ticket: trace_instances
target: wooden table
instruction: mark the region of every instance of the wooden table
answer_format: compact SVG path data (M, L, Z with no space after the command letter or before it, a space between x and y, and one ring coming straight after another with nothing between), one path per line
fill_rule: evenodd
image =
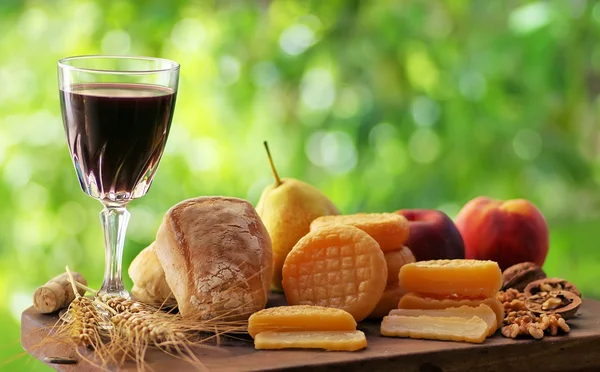
M225 346L208 350L199 349L196 354L209 370L222 372L235 371L387 371L401 372L416 371L422 372L483 371L487 372L502 371L520 372L533 371L545 372L564 371L600 371L600 302L585 299L577 318L568 321L572 329L570 334L557 337L545 337L540 342L532 339L515 340L507 339L498 334L488 339L482 344L390 338L379 336L379 322L363 322L358 327L367 335L369 347L361 352L334 352L297 350L281 351L256 351L250 341L228 341ZM56 322L58 316L40 315L33 307L22 313L22 344L25 350L41 360L48 356L77 358L73 350L61 345L49 345L42 348L33 348L47 335L47 328ZM155 371L194 371L199 370L189 364L156 351L151 351L146 355L149 366ZM74 372L100 370L80 360L76 365L50 365L59 371ZM129 362L114 371L136 371L135 363Z

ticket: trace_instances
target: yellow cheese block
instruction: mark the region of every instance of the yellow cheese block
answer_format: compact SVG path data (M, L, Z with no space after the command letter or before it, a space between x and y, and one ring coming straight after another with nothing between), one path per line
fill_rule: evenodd
M319 217L312 221L310 228L313 231L326 227L340 225L348 225L356 227L364 231L376 240L383 252L387 252L396 250L404 244L409 238L409 223L407 219L400 214L392 213L356 213L358 214L347 215L325 216Z
M383 319L381 326L381 334L385 336L404 337L439 340L464 341L474 343L482 343L485 339L488 332L488 327L485 321L480 318L475 316L469 319L461 317L443 317L421 316L416 317L410 316L388 316Z
M409 292L416 292L424 294L449 295L458 295L472 297L491 297L496 295L502 284L502 273L497 263L492 261L456 259L454 260L443 260L423 261L407 264L401 267L399 275L399 285Z
M359 331L315 331L293 332L282 332L268 331L257 334L254 341L256 349L287 349L291 348L310 349L324 349L330 351L355 351L363 349L367 347L367 341L363 332Z
M489 306L495 312L497 325L502 326L505 314L503 305L495 297L483 298L472 298L455 296L439 297L435 298L423 296L417 293L412 292L404 295L399 301L398 308L403 309L442 309L459 307L464 306L476 307L482 304Z
M283 306L270 308L259 311L251 315L248 322L248 333L254 338L257 334L268 331L355 331L357 323L351 314L341 309L306 305L297 305L295 306Z
M454 308L438 309L394 309L389 312L389 316L410 316L414 317L419 316L444 317L458 317L468 319L472 318L473 316L477 316L486 322L488 329L488 336L493 335L497 329L498 325L495 312L488 306L484 304L480 304L478 307L463 306Z

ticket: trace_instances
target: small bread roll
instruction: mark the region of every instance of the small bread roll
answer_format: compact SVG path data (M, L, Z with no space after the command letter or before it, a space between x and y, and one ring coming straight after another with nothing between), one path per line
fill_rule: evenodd
M233 320L246 319L253 313L265 307L272 273L272 252L271 241L267 231L251 203L244 200L230 197L200 197L181 202L171 208L166 214L158 231L154 248L165 272L166 280L177 301L180 313L187 318L208 319L218 317L224 320Z
M154 245L152 244L140 252L132 262L129 268L128 272L133 282L132 294L139 301L150 304L157 304L174 305L176 302L171 290L166 282L165 273L154 250Z

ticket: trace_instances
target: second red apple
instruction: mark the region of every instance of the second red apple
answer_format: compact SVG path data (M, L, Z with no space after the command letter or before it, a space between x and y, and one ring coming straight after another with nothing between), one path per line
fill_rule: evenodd
M457 228L451 218L441 211L432 209L406 209L395 212L404 216L409 222L409 239L405 244L413 253L417 261L444 259L460 259L465 258L465 252L463 240Z

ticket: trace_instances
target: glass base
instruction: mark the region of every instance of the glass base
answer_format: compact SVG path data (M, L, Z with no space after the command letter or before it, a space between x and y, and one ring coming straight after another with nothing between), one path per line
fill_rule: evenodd
M107 288L103 285L101 289L99 290L98 295L99 297L104 298L121 297L126 299L130 299L131 297L130 293L124 288L111 288L109 287Z

